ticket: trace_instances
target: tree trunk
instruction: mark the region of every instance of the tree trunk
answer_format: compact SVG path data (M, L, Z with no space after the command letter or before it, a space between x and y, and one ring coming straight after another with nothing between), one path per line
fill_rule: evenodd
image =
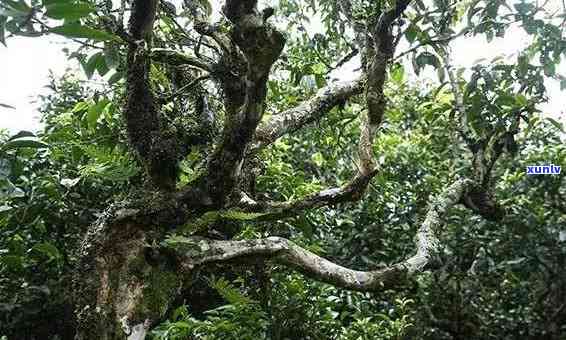
M74 280L74 293L77 321L77 338L86 340L95 339L144 339L149 327L163 316L180 289L182 280L173 263L164 255L155 253L151 246L152 240L156 240L156 234L143 225L132 222L116 222L116 216L128 211L119 211L112 213L110 208L105 216L91 226L82 244L79 263Z

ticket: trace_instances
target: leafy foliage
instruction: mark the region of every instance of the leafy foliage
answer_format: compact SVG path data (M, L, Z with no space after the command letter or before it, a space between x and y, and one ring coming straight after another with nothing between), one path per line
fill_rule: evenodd
M96 219L110 201L119 195L124 195L123 189L139 174L138 168L118 138L121 124L118 113L110 108L103 113L103 119L89 120L89 112L97 102L86 98L100 96L91 89L81 87L72 76L67 76L60 80L52 80L51 87L57 92L43 98L42 112L45 125L44 133L37 135L24 130L12 136L3 135L0 147L0 160L2 175L0 183L0 298L0 333L20 338L36 332L64 336L74 331L70 327L73 317L71 301L64 288L69 289L71 271L76 258L75 252L84 229Z

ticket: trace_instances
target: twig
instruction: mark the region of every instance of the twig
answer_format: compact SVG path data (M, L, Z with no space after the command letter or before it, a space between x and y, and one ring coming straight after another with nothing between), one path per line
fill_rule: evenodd
M166 102L171 100L177 96L181 94L186 90L191 88L198 84L200 81L205 80L211 78L211 75L208 73L206 74L198 77L193 80L189 83L183 86L173 93L167 96L158 99L162 102Z

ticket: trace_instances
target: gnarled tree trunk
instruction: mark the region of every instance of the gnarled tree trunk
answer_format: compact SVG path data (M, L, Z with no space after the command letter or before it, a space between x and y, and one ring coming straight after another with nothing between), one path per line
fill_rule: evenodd
M332 84L320 90L314 97L263 122L268 77L272 66L279 57L285 44L285 36L267 22L274 9L258 10L255 0L227 0L223 10L231 25L229 32L219 30L195 13L195 29L218 45L222 55L216 63L169 49L151 49L151 34L158 1L133 0L128 40L127 99L124 114L130 142L144 165L155 192L145 191L144 199L111 207L89 230L82 244L74 285L79 339L144 339L150 327L160 320L190 282L190 274L195 268L212 263L256 257L286 265L316 279L344 288L362 291L374 291L392 288L412 275L437 264L440 247L437 233L444 217L454 205L462 203L484 216L493 216L495 207L486 191L490 170L500 153L497 142L474 144L474 154L479 154L477 145L488 145L474 161L477 178L456 180L434 199L416 237L416 254L404 261L373 271L358 271L346 268L322 258L285 239L278 237L233 242L225 232L214 240L206 230L200 236L182 231L181 227L207 213L221 221L230 220L230 212L253 214L263 220L292 216L305 209L360 199L378 169L372 149L374 137L384 116L386 101L383 90L396 42L391 28L409 4L410 0L398 0L393 7L368 21L357 34L364 64L362 77L352 82ZM242 165L261 148L319 118L346 99L363 93L368 111L363 114L358 154L359 165L353 178L344 186L320 191L300 200L282 202L260 201L248 193L243 185ZM171 132L161 116L149 83L149 70L152 61L177 66L191 66L205 73L196 78L213 77L224 91L225 120L222 133L209 157L205 173L182 189L176 191L178 163L190 149L192 143ZM180 235L174 245L163 241L177 227Z

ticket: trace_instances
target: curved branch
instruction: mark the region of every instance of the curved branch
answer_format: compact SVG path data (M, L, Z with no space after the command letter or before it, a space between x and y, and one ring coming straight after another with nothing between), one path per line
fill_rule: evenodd
M394 39L390 29L394 20L400 16L409 4L409 0L397 1L396 7L380 16L373 35L374 42L370 45L365 46L366 57L371 57L368 65L364 66L365 76L345 85L340 86L332 85L319 91L314 98L301 104L297 107L275 116L256 131L256 139L260 141L255 148L259 148L272 142L285 133L295 131L303 125L319 117L345 98L361 92L365 89L365 94L368 112L362 115L358 154L360 162L357 174L345 187L324 190L299 201L275 203L258 203L243 195L240 205L248 209L255 209L264 212L268 215L284 215L294 211L350 200L359 199L377 172L377 165L372 148L374 137L382 121L386 106L386 99L383 92L385 82L387 78L387 67L394 53ZM349 10L347 5L344 10ZM346 2L341 5L350 4Z
M442 192L431 205L424 221L416 234L416 254L406 260L390 266L370 271L360 271L346 268L325 259L305 249L286 239L278 237L270 237L263 239L236 241L222 241L199 238L187 238L181 243L175 246L177 254L184 267L189 270L196 266L211 262L218 262L241 258L262 256L281 264L294 268L308 276L336 286L359 291L375 291L381 289L387 289L395 286L414 274L421 272L432 265L436 265L440 242L436 235L442 224L442 219L450 208L459 202L472 183L471 180L464 179L456 181Z
M362 93L365 80L364 76L352 81L333 83L319 90L314 96L295 107L274 115L268 120L260 124L257 129L255 135L256 142L254 146L256 150L264 147L272 143L283 135L294 132L306 125L319 119L333 108L353 96Z
M196 57L191 56L175 50L163 48L155 48L151 50L151 58L158 62L167 64L173 66L181 66L188 65L196 67L209 72L210 73L213 69L213 65L202 60Z
M283 202L254 201L242 192L239 207L247 211L257 212L261 214L259 218L263 220L283 217L298 213L303 210L311 208L318 208L327 205L359 200L362 196L370 181L377 172L377 170L364 174L359 172L345 186L326 189L310 195L305 198L299 200Z

